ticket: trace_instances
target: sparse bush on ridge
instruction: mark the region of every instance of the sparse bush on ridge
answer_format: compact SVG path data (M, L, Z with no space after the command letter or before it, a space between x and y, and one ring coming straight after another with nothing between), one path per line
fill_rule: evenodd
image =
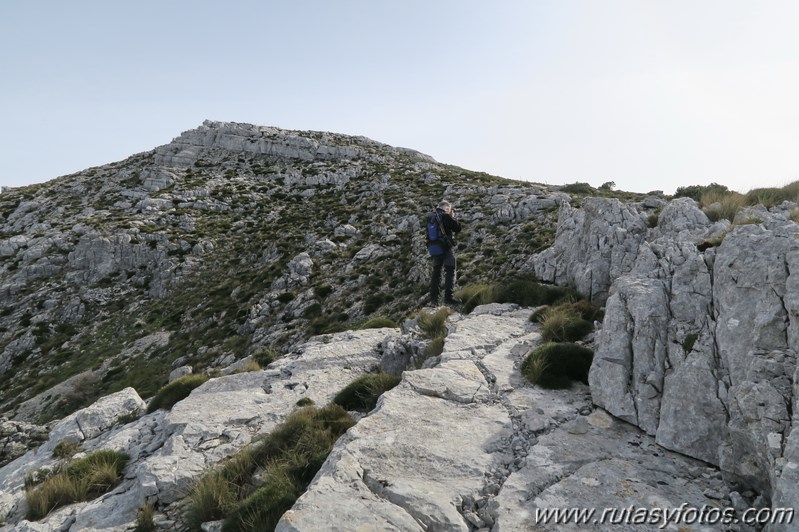
M596 192L594 188L588 183L579 182L575 182L575 183L564 185L560 187L560 191L567 193L574 194L581 194L590 195ZM612 187L608 187L609 191Z
M537 347L526 356L521 365L521 370L524 376L533 384L553 389L570 387L572 381L579 381L588 384L588 373L593 357L593 352L589 349L573 343L546 343Z
M389 390L396 386L401 381L401 377L381 373L373 375L363 375L357 378L338 393L333 400L333 403L337 404L347 410L351 410L363 412L368 412L375 408L378 399L384 392Z
M151 401L148 406L147 413L151 413L159 409L164 409L169 410L175 404L189 395L193 389L199 386L208 380L208 376L201 374L192 374L180 378L164 386Z
M534 280L518 277L506 279L494 284L469 284L457 292L456 296L464 300L464 312L469 313L477 306L490 303L514 303L524 307L533 307L543 305L552 305L564 301L582 299L581 294L571 287L552 285L543 285Z

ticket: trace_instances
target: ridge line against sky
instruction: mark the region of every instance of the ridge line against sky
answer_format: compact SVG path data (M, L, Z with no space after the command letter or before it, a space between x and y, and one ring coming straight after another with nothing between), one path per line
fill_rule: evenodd
M799 178L799 31L799 3L786 0L755 2L737 0L685 1L606 0L539 1L407 0L400 2L296 0L292 2L242 0L115 3L87 0L68 2L11 0L0 5L0 67L2 71L0 185L18 187L120 160L163 144L207 119L366 136L383 143L419 150L442 162L509 178L552 184L614 181L619 189L642 192L717 182L742 192L757 186L780 186Z

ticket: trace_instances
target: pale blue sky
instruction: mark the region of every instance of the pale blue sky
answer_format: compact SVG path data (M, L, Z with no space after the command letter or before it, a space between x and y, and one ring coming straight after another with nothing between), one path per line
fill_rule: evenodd
M556 184L586 181L596 186L611 179L622 189L642 192L715 181L744 192L754 186L780 186L799 177L799 1L511 0L334 0L194 1L4 0L0 5L0 147L0 185L19 186L115 161L165 143L207 118L366 136L385 143L417 149L443 162L507 177Z

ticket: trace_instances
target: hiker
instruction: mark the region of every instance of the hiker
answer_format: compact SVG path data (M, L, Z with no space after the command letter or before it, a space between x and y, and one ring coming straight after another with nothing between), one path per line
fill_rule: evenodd
M442 200L437 207L427 216L427 247L432 259L432 274L430 286L430 304L436 307L439 303L440 283L442 265L445 273L444 284L444 304L449 305L459 305L461 302L453 297L453 290L456 269L455 246L453 234L461 231L461 224L455 219L454 210L448 201Z

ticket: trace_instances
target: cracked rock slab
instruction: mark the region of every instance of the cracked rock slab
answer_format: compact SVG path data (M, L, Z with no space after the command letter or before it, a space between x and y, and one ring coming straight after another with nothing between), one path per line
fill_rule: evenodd
M343 437L307 491L279 523L277 530L456 530L469 531L469 525L460 512L463 496L476 498L484 484L486 473L509 460L501 451L500 435L506 435L511 424L507 411L501 405L473 403L468 404L417 393L411 384L419 372L406 372L403 383L382 396L376 411L362 420ZM443 371L452 376L456 371L450 367L434 371Z
M599 516L605 508L678 508L683 503L699 509L705 504L718 507L720 503L704 496L710 481L702 476L696 478L687 472L705 466L702 462L665 450L655 444L654 439L633 426L611 417L601 409L588 416L579 416L540 438L538 444L532 447L522 468L510 475L497 497L498 515L493 532L525 530L557 531L604 530L634 531L679 530L677 526L659 527L663 523L651 524L548 523L536 518L536 510L560 508L596 508Z

